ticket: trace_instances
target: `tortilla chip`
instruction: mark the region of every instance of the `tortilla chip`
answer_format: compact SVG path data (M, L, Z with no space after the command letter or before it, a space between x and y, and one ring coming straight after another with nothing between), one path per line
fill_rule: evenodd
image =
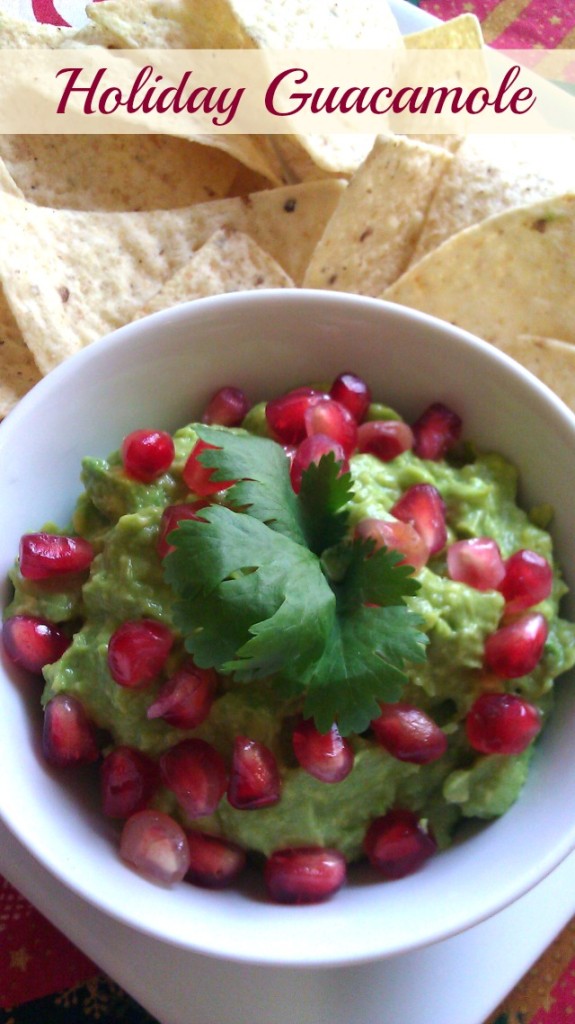
M474 14L464 13L445 22L441 22L419 31L404 36L404 44L407 49L436 49L440 50L461 49L482 49L484 41L480 22Z
M230 156L213 148L166 136L146 135L46 135L16 136L0 135L0 155L23 196L38 205L59 208L86 210L146 210L175 208L226 196L240 165Z
M107 0L105 4L89 4L86 11L90 20L113 38L118 48L177 49L245 48L250 42L233 15L230 6L222 0L210 0L209 4L198 0Z
M248 49L252 44L235 20L228 4L222 0L210 0L209 5L200 0L128 0L106 0L106 3L88 4L87 15L98 28L120 48L177 49ZM227 134L223 135L191 136L190 140L212 146L238 160L251 170L276 184L282 180L257 136Z
M40 378L40 373L36 364L23 339L17 323L1 289L0 290L0 418L5 416Z
M175 274L138 313L139 317L195 299L212 295L264 288L293 287L293 282L274 259L269 256L244 233L228 229L223 229L216 232L195 252L190 261Z
M429 313L469 331L504 349L520 335L537 335L558 338L575 345L575 260L570 258L575 248L575 192L563 196L512 210L490 218L453 236L415 265L382 294L383 298Z
M301 283L309 258L339 198L344 184L332 180L264 191L245 197L219 200L181 209L120 213L54 210L25 203L17 198L0 193L0 230L6 243L0 247L0 276L7 298L25 340L43 373L98 337L131 320L175 273L188 263L195 251L217 230L225 227L243 231L277 262L296 284Z
M388 5L377 0L366 0L361 4L348 0L329 7L313 4L303 15L300 0L262 0L256 5L250 0L215 0L209 7L196 0L168 0L160 5L156 0L106 0L105 4L89 5L88 14L93 21L115 37L119 46L180 49L223 48L284 50L370 47L403 47L403 40L396 20ZM297 180L309 180L329 175L351 175L367 156L375 137L350 134L339 136L276 136L273 143L284 161L294 168ZM248 163L253 170L262 170ZM273 170L273 162L267 166Z
M273 137L281 159L298 181L318 180L327 176L346 177L351 178L370 153L376 138L373 134L354 133L352 134L335 134L330 136L314 135L277 135Z
M380 136L368 158L350 182L312 257L304 281L304 286L353 292L376 297L402 273L408 263L419 233L426 210L438 182L453 157L444 149L402 137Z
M440 183L429 208L421 234L411 258L410 265L414 264L452 235L488 217L518 206L522 206L575 189L575 136L551 133L545 136L518 134L472 135L462 142Z
M76 32L75 28L62 27L13 17L5 12L0 12L0 49L45 48L56 49L74 39Z
M505 343L504 351L537 377L560 397L571 409L575 412L575 346L564 341L540 336L524 335Z
M259 175L238 163L236 173L228 189L227 197L237 197L270 188L270 183L264 176Z
M330 7L315 4L306 9L304 18L300 0L261 0L256 4L251 0L211 0L209 5L200 0L117 0L106 0L105 4L90 5L86 12L93 22L115 37L119 46L150 48L202 49L221 48L310 49L328 47L349 48L355 46L402 45L402 38L397 22L388 5L377 0L367 0L362 4L346 0Z
M329 7L313 4L302 18L300 0L262 0L255 8L251 0L229 0L244 29L258 46L272 50L341 48L345 50L360 48L403 48L403 39L394 16L388 5L377 0L365 0L360 5L352 0ZM294 171L300 181L312 180L331 175L350 177L366 159L375 141L375 134L350 133L331 135L299 134L274 136L274 143L285 161Z
M0 190L11 195L24 198L23 194L19 187L17 186L8 169L5 163L0 158ZM0 136L0 146L3 137Z

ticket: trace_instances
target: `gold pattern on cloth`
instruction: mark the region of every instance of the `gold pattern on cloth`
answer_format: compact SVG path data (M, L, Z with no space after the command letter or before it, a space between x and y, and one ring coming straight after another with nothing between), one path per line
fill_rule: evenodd
M560 49L575 49L575 28L572 28L561 40L557 45Z
M484 1024L501 1024L502 1019L512 1024L516 1021L522 1024L530 1024L537 1016L537 1024L545 1024L558 1020L555 1016L547 1018L547 1013L552 1014L559 992L555 993L555 986L560 986L562 981L566 983L567 974L575 975L575 918L564 929L555 941L536 962L492 1015L488 1019ZM575 1003L572 1008L573 1017L564 1019L566 1024L570 1018L575 1022Z
M482 29L484 38L486 43L490 43L499 36L515 21L519 18L521 14L530 4L533 0L502 0L485 18L482 22Z

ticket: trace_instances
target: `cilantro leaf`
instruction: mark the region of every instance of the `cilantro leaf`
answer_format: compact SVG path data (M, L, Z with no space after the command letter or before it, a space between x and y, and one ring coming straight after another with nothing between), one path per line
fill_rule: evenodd
M216 447L202 452L199 460L216 471L217 479L237 481L225 491L228 507L216 504L202 511L202 519L182 521L170 537L174 550L164 558L165 578L177 595L174 611L175 623L185 638L185 645L200 667L212 667L241 684L272 677L283 695L297 698L306 716L313 716L319 729L325 732L335 720L343 734L363 731L379 711L378 702L396 700L407 678L406 665L424 660L427 637L420 630L421 620L405 604L420 586L410 566L401 565L401 555L383 548L375 552L373 542L348 538L351 480L330 453L304 472L299 496L291 488L288 461L281 446L269 439L197 425L198 436Z
M165 577L180 597L174 608L175 625L186 635L186 647L201 667L213 667L224 673L234 673L237 681L247 681L271 675L283 668L287 660L296 668L321 656L330 629L336 601L317 560L307 548L276 532L250 516L221 506L213 506L201 512L203 521L183 520L172 537L175 550L164 559Z
M340 473L341 466L335 459L334 453L330 452L321 458L318 463L313 463L303 472L298 499L299 512L303 532L310 549L317 554L343 540L347 532L349 515L346 508L352 496L351 476L349 472Z
M398 552L384 547L374 550L374 541L355 539L344 547L344 556L347 561L341 584L334 583L337 593L340 612L351 612L362 605L371 604L382 606L400 605L405 603L405 598L416 593L420 585L413 575L413 567L403 563L402 555Z
M249 507L249 515L300 544L305 542L300 523L297 499L290 482L289 461L281 445L272 440L247 433L236 433L216 427L192 424L200 439L216 448L204 450L199 456L199 461L207 467L214 469L211 479L224 481L232 479L238 481L226 490L226 503L232 504L237 508Z
M363 606L350 615L336 615L332 623L332 631L321 658L309 668L305 677L306 695L303 710L305 717L313 717L320 732L328 731L335 720L342 735L363 732L380 712L378 701L394 701L398 699L407 680L404 669L407 663L424 662L427 637L418 631L418 618L405 607L372 608Z

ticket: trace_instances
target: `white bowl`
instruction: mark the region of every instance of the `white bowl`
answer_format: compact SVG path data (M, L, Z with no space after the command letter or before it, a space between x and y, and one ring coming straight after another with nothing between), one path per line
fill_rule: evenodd
M521 467L521 497L526 503L551 502L556 511L553 527L556 549L568 582L575 590L575 417L545 387L494 348L448 325L398 306L350 295L286 290L227 296L193 302L120 329L59 367L26 396L0 427L0 578L4 580L23 532L39 528L46 520L65 523L79 489L79 463L84 454L104 455L116 447L123 435L142 424L173 428L197 417L210 393L224 382L244 387L254 400L278 393L288 386L351 369L369 379L375 395L413 418L432 400L442 400L464 414L465 436L505 454ZM0 668L0 748L3 760L0 814L19 841L60 880L99 909L145 933L194 951L232 960L275 965L332 965L386 957L456 934L497 912L535 885L575 847L575 772L570 770L575 730L575 691L567 676L560 681L557 709L538 746L529 780L518 803L503 817L429 861L421 871L396 883L351 882L329 903L294 908L267 903L251 888L216 893L181 884L170 890L151 885L121 863L108 825L100 816L81 773L71 780L47 769L39 756L39 690L4 659ZM573 617L573 600L563 613Z

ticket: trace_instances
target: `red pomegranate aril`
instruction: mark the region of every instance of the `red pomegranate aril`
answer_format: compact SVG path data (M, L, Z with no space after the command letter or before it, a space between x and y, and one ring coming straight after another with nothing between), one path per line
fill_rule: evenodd
M51 764L58 767L69 767L94 762L99 756L95 727L87 715L82 703L76 697L60 692L49 700L44 710L42 745L44 757Z
M390 420L375 420L362 423L358 429L357 448L360 453L373 455L382 461L390 461L413 447L413 434L410 426L402 421Z
M437 844L432 832L425 829L415 814L411 810L397 808L374 820L367 831L364 841L364 850L371 865L375 868L388 880L400 879L418 870L437 850Z
M250 404L243 390L237 387L225 386L215 392L210 399L202 416L202 423L209 425L214 424L229 427L236 427L240 425L250 408Z
M400 552L404 557L400 564L409 564L417 571L427 564L429 552L424 540L418 532L411 524L396 520L367 519L360 520L356 528L356 536L365 540L369 539L374 541L376 549L383 547Z
M153 795L158 781L158 771L156 763L144 753L135 748L125 745L120 745L108 753L100 766L100 779L101 801L103 813L112 818L125 818L146 807Z
M217 446L198 440L195 444L185 464L182 472L183 480L189 489L200 497L208 497L228 488L236 481L232 480L217 480L213 478L213 474L218 471L213 467L205 466L200 460L199 455L208 450L218 450Z
M244 736L237 736L234 745L227 794L228 802L237 809L248 810L271 806L279 802L281 791L281 780L275 756L264 744Z
M447 553L447 569L449 577L454 581L463 583L475 589L482 591L499 588L505 574L505 568L498 544L493 539L486 537L478 537L470 539L458 541L449 546Z
M515 694L499 693L484 693L475 701L466 718L466 735L471 746L480 753L508 755L518 754L526 749L541 729L541 716L536 706Z
M340 472L348 471L349 465L342 446L328 436L321 434L315 434L304 439L297 447L291 461L290 478L294 492L299 493L303 472L313 463L318 463L323 456L333 452L336 462L342 463Z
M207 742L198 738L192 738L183 740L170 748L160 756L159 762L162 781L175 795L178 802L187 815L193 819L213 813L226 790L227 776L225 764L220 754Z
M51 534L44 532L25 534L21 539L19 557L20 571L23 577L33 580L46 580L60 575L83 572L89 568L95 553L91 544L84 538Z
M158 554L162 558L174 550L174 545L169 543L168 538L171 533L176 530L180 522L187 520L201 521L202 517L197 514L200 510L209 506L209 502L201 499L188 503L183 503L167 506L163 511L160 521L157 548Z
M430 484L422 483L413 485L406 490L390 510L391 514L403 522L411 523L423 539L430 555L434 555L443 549L447 541L446 514L445 504L437 488Z
M549 597L552 591L553 583L553 571L551 565L544 557L529 549L521 549L508 558L505 563L505 574L499 588L506 602L506 614L515 614L535 605Z
M434 460L441 460L459 439L461 435L462 421L458 414L442 403L438 402L430 405L412 426L414 437L414 451L417 456L423 459Z
M169 433L159 430L140 429L132 432L125 437L120 448L120 453L125 471L130 477L145 483L150 483L169 470L173 462L175 451L173 439Z
M371 723L377 741L393 756L399 760L417 764L428 764L439 759L447 751L447 737L435 722L421 709L403 702L382 704L380 716Z
M293 750L299 763L304 770L317 779L327 783L337 783L346 778L352 770L354 762L354 753L350 742L341 736L335 723L327 733L320 733L312 720L300 720L296 726L292 735Z
M347 408L357 422L360 424L367 412L371 399L371 392L365 381L360 377L350 372L345 372L337 376L330 389L330 396L340 404Z
M241 847L220 837L201 832L189 831L187 836L190 858L190 865L185 877L186 881L198 886L211 889L219 889L224 888L233 882L245 867L246 859L246 853Z
M282 849L273 852L266 862L264 870L264 878L269 896L275 902L283 904L301 905L322 902L334 895L343 885L346 879L346 862L342 854L336 849L318 846L308 846Z
M17 615L5 620L2 629L3 646L9 658L17 665L34 674L40 674L45 665L53 663L61 657L72 641L58 626L48 620L28 615Z
M512 679L521 677L533 671L541 658L548 633L548 624L542 613L528 613L502 626L485 639L485 666L501 678Z
M108 667L114 681L119 685L129 688L135 688L149 684L161 671L165 664L173 643L172 633L166 626L156 620L144 618L137 620L128 620L120 625L110 637L107 656Z
M144 875L147 879L166 885L170 885L183 879L189 867L189 852L187 839L183 829L172 817L158 810L144 809L130 816L125 823L120 837L120 854L123 860Z
M312 436L316 434L326 435L341 446L346 457L351 456L357 445L358 428L354 416L342 405L330 398L321 398L307 408L304 418L307 436Z
M191 729L198 727L209 715L213 702L218 680L216 673L212 670L198 668L190 658L162 685L154 701L147 710L148 719L161 718L170 725L176 728Z
M273 435L282 445L298 445L306 436L305 414L310 407L326 397L323 393L308 387L302 387L289 392L275 399L270 400L266 405L265 414L268 425Z

